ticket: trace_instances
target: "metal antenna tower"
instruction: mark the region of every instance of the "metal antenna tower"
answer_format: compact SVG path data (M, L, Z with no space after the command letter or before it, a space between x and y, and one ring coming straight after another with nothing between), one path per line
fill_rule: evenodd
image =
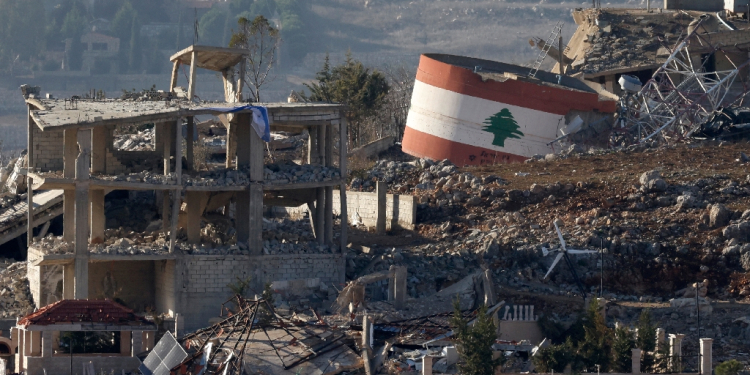
M546 40L544 45L537 57L530 71L529 76L534 78L546 57L547 57L548 53L553 46L556 39L560 36L564 22L558 22Z

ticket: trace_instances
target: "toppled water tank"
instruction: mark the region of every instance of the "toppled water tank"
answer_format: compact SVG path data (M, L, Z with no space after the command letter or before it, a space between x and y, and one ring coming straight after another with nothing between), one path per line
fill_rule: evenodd
M638 78L634 76L630 75L622 75L618 81L623 91L631 93L636 93L640 91L642 87L642 84Z

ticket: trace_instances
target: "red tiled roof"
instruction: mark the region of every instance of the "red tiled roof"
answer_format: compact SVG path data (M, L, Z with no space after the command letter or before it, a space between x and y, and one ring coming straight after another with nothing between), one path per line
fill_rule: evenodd
M24 326L35 325L48 325L58 323L104 323L118 325L123 325L131 323L148 323L144 318L136 316L132 310L110 300L62 300L41 308L35 312L26 316L19 321L18 325Z

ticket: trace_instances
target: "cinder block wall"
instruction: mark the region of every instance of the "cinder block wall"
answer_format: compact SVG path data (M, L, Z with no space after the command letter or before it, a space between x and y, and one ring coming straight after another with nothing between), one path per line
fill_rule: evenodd
M64 167L63 157L64 141L64 134L63 130L53 130L41 131L37 126L33 126L33 149L34 163L33 167L43 171L62 171Z
M400 195L386 194L386 229L400 228L413 230L416 223L416 197L411 195ZM375 227L377 220L377 211L378 205L376 192L355 192L347 191L347 212L350 218L350 223L354 212L358 213L365 225L371 227ZM270 215L275 217L286 216L296 219L302 218L307 208L304 205L299 207L274 207L270 208ZM334 190L333 199L333 213L340 216L340 195Z
M250 277L252 293L261 293L265 283L274 281L311 278L318 278L329 286L333 284L340 288L345 281L345 256L341 254L304 254L300 255L267 256L188 256L185 263L187 267L182 274L186 281L183 305L187 311L176 311L184 316L186 330L190 331L207 326L210 318L218 316L221 304L232 296L232 292L227 285L236 283L238 279L245 280Z

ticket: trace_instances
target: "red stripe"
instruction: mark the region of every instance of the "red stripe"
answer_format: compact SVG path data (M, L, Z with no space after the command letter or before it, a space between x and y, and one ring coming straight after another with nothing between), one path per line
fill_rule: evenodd
M616 102L609 100L600 102L598 94L563 88L541 85L525 81L510 79L504 82L490 80L482 81L482 77L471 70L439 61L422 54L420 61L416 79L424 83L437 87L470 96L512 105L565 116L571 110L589 111L596 110L601 112L612 113L616 112Z
M479 165L523 162L527 157L507 153L447 140L434 135L422 132L406 126L404 133L402 148L404 152L417 157L424 157L436 160L448 159L455 164L460 166L467 165Z

